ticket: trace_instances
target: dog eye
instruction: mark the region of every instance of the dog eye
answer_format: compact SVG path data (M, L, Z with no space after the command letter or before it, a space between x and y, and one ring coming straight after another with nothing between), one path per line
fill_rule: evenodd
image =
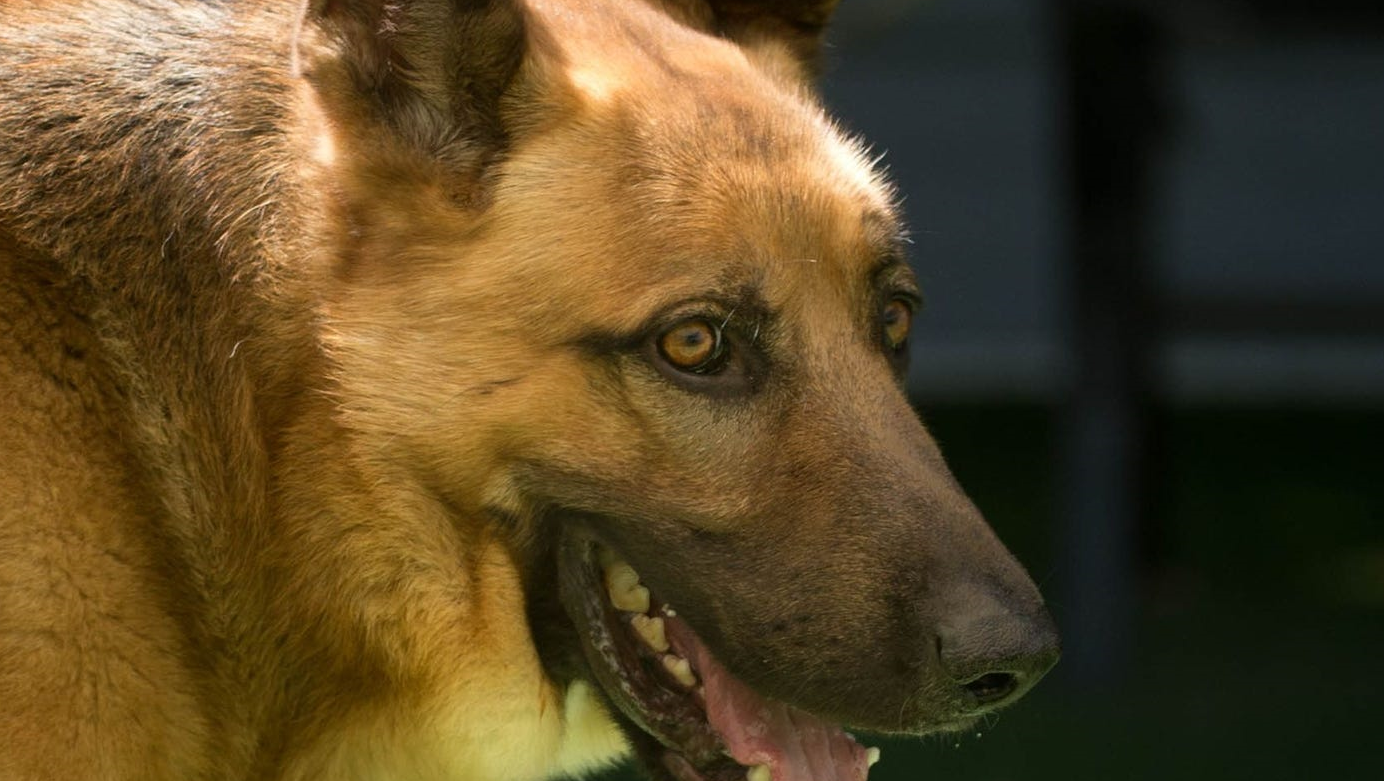
M724 346L721 329L703 318L693 318L675 324L659 337L657 345L660 356L673 367L682 371L697 374L714 373L724 365L728 352Z
M913 317L912 307L906 302L896 298L885 305L881 315L885 345L888 350L897 352L903 349L909 334Z

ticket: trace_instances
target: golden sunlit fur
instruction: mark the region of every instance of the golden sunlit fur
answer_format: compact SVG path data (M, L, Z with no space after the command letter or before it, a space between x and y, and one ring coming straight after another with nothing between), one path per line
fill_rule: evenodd
M896 255L899 231L889 190L819 108L807 80L832 0L822 2L326 0L213 4L182 0L76 0L9 7L0 49L0 477L0 779L538 779L603 766L628 751L606 699L580 674L557 674L569 652L544 640L556 511L686 521L704 534L747 533L754 556L792 534L803 541L781 566L857 595L817 614L824 624L880 649L908 633L889 613L874 552L923 534L882 508L886 482L922 486L901 500L977 530L953 535L946 520L925 527L948 557L969 551L1006 576L1025 580L951 481L907 405L874 333L881 261ZM747 290L773 317L727 306L724 314L794 382L700 393L656 371L638 336L687 302L738 300ZM874 696L899 687L885 678L820 701L888 728L916 730L936 716ZM729 664L770 688L801 688L758 671L740 636L725 635ZM867 510L884 519L879 538L840 535ZM783 666L809 677L838 658L816 653ZM689 616L724 610L688 597ZM769 589L762 610L793 609Z

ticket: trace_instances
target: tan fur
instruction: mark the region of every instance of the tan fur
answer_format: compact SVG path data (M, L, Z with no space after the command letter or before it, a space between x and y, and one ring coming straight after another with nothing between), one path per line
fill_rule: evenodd
M217 4L92 0L12 7L0 48L0 399L0 779L536 779L598 767L624 755L627 742L589 682L550 676L525 611L548 574L539 558L551 507L661 518L694 512L698 529L804 539L781 565L788 576L839 550L842 569L823 570L841 589L878 590L868 551L840 545L834 519L873 508L875 492L834 455L852 447L879 482L915 474L929 508L979 524L954 542L942 520L925 527L1022 579L946 474L874 343L871 268L896 250L898 228L888 188L820 110L804 79L831 4L540 0L474 13L427 1L385 11L370 1ZM635 333L670 304L756 289L785 325L764 335L795 382L734 406L672 389L636 352L591 347L594 335ZM860 597L857 613L885 628L884 597ZM881 510L882 529L920 536ZM789 611L793 602L766 593L766 609Z

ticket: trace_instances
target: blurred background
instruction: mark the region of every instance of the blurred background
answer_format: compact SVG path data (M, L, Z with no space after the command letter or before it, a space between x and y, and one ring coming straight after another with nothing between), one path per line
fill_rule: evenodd
M1065 659L1033 694L970 734L888 742L870 779L1064 779L1384 779L1384 3L1331 0L844 0L832 28L823 81L827 104L884 157L903 194L927 305L914 335L910 391L961 482L1043 590L1064 632Z

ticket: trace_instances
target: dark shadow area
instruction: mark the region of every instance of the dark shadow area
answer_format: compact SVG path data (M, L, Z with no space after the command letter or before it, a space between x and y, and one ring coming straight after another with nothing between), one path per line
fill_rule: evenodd
M1155 504L1147 512L1161 533L1138 557L1127 673L1099 689L1073 686L1061 677L1040 687L1033 696L973 734L889 746L898 764L881 765L871 779L932 777L966 779L1245 779L1374 778L1383 754L1373 735L1384 718L1384 680L1377 661L1384 639L1384 472L1378 443L1384 434L1384 411L1197 407L1156 411L1151 422L1166 444L1161 458L1149 466ZM1001 534L1047 588L1060 621L1069 607L1050 585L1056 577L1054 468L1043 465L1058 437L1052 414L1041 408L937 408L928 416L958 474Z

